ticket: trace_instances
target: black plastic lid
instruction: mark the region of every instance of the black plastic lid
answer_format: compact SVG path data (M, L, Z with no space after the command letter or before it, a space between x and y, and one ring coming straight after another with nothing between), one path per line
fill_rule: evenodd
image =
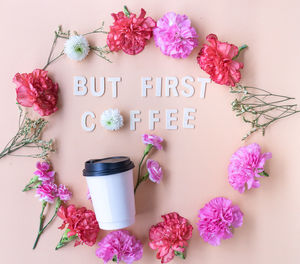
M85 168L83 171L83 175L88 177L91 176L104 176L108 175L121 173L129 170L134 168L135 167L133 162L128 157L122 156L118 156L114 157L110 157L102 159L95 159L89 160L85 162Z

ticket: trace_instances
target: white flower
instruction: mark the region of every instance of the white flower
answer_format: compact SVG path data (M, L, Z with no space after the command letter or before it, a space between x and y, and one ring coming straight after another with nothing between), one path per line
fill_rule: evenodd
M90 49L89 46L88 42L84 36L80 35L74 35L76 36L72 36L65 42L64 47L64 53L71 59L79 61L83 60L88 54Z
M101 125L105 128L109 130L119 130L123 125L123 118L118 109L108 109L103 112L101 116Z

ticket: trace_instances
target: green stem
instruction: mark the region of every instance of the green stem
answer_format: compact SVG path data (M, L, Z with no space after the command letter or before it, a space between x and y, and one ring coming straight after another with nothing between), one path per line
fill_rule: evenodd
M56 212L54 214L47 224L41 229L39 233L42 234L42 233L55 218L56 218L58 209L54 211Z
M8 154L12 153L17 150L21 148L26 145L25 142L24 144L17 146L19 147L12 148L12 145L9 147L3 150L0 154L0 159L7 155L10 155Z
M233 59L234 61L237 57L238 59L238 55L239 56L241 51L248 47L249 46L245 44L241 46L238 48L238 53Z
M139 164L138 171L138 175L137 182L134 189L134 193L136 193L136 191L141 182L142 182L141 177L141 168L144 161L144 160L149 153L153 146L154 145L148 144L145 150L142 158Z
M138 187L142 182L147 180L149 176L149 175L148 171L143 177L139 179L135 187L134 192L135 194Z
M40 218L39 231L33 246L33 249L37 248L36 247L41 234L40 232L42 228L44 219L44 211L47 204L47 202L43 201L42 204L42 210L40 216Z

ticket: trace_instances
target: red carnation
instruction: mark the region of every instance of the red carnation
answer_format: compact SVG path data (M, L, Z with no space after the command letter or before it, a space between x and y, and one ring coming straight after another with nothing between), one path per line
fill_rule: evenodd
M123 50L126 54L134 55L140 53L144 49L147 40L151 39L153 29L156 25L156 22L150 17L145 17L146 13L144 9L141 9L140 17L136 17L136 14L129 13L126 7L124 8L125 14L124 12L120 12L116 14L113 13L112 15L114 19L114 24L110 27L110 31L107 37L107 43L111 51L116 51Z
M56 105L58 97L58 84L53 82L47 75L48 72L40 69L36 69L31 73L18 73L14 76L13 81L17 86L16 90L17 96L17 102L23 106L27 107L31 107L42 116L47 116L53 113L58 109Z
M76 240L75 245L76 246L83 243L89 246L93 246L96 242L97 237L100 229L94 213L92 210L89 210L84 207L76 208L75 205L70 205L67 207L61 206L57 214L60 218L64 220L62 225L58 229L64 229L66 225L69 230L70 230L67 235L69 238L75 235L77 235L80 240Z
M149 231L149 237L150 241L149 245L153 250L158 249L157 256L156 254L157 259L161 259L161 263L166 263L170 261L177 255L184 257L183 253L188 244L188 240L192 237L192 233L193 227L189 224L187 219L182 217L178 213L174 212L162 216L164 221L152 226Z
M206 37L206 39L211 45L204 44L198 55L197 59L200 66L204 71L208 73L213 81L219 84L224 85L231 86L235 86L235 83L239 82L241 78L241 74L239 70L243 68L243 64L238 62L232 59L238 56L239 52L239 48L237 46L223 42L218 41L217 35L211 34Z

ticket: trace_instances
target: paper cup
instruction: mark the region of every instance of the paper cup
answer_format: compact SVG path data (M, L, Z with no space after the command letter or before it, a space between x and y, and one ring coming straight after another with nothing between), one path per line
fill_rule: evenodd
M99 226L102 230L112 230L121 229L132 225L135 221L135 205L133 179L133 173L134 163L127 157L120 156L122 157L111 157L103 159L96 159L85 162L85 169L83 170L83 174L86 178L94 209Z

